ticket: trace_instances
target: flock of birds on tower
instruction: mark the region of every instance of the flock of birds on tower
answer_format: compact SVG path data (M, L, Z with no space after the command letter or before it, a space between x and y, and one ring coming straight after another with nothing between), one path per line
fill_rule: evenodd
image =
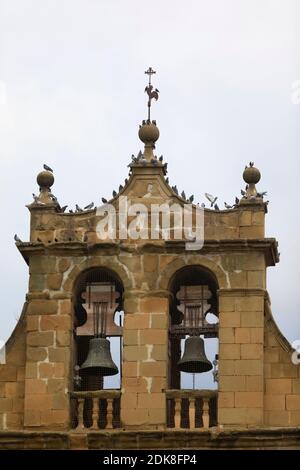
M132 155L130 164L128 165L131 171L132 166L139 164L143 165L147 165L147 162L140 150L137 156ZM82 208L77 203L75 206L75 210L70 209L68 214L79 213L92 210L96 208L94 202L92 202ZM217 204L218 196L214 196L208 192L204 194L210 204L210 208L220 212L219 204ZM190 204L194 203L194 195L187 197L184 190L180 194L176 185L170 187L174 193ZM158 159L155 156L150 162L155 166L159 164L163 166L167 174L167 163L163 163L163 156L161 155ZM66 205L61 207L56 197L50 192L50 197L56 204L59 212L64 213L69 205ZM233 209L238 207L240 203L240 198L235 197L235 202L231 204L224 202L225 209L228 210ZM113 189L112 193L113 198L116 198L128 183L127 177L124 182L124 186L120 183L118 192ZM40 201L38 196L33 193L34 203L44 205L46 204ZM247 197L248 183L245 188L245 190L241 189L241 197ZM53 173L53 169L45 163L43 166L44 170ZM267 195L267 191L262 191L264 192L257 193L257 197L262 198ZM19 243L23 241L15 233L14 238L15 242ZM101 200L103 204L107 204L110 201L102 196ZM166 184L169 185L169 179L167 176L165 179ZM201 208L203 209L207 206L203 203L201 203ZM250 167L254 166L254 162L250 162ZM196 206L200 207L198 202ZM266 204L270 203L266 200Z

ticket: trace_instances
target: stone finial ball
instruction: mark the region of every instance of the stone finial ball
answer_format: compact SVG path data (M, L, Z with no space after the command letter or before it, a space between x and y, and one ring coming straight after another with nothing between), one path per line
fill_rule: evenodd
M243 176L244 181L248 184L256 184L260 181L261 177L260 171L255 167L254 166L250 166L244 169Z
M39 173L37 177L37 182L40 188L50 188L54 183L54 178L53 173L52 173L49 171L43 171Z
M153 123L146 123L141 126L138 134L141 141L145 143L149 143L153 142L153 143L157 141L160 135L158 127Z

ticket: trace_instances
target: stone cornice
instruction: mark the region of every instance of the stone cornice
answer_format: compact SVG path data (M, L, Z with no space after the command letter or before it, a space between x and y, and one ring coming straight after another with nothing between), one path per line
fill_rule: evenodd
M30 256L37 255L62 256L119 255L122 251L132 253L141 254L145 252L149 253L170 254L168 253L200 254L246 252L253 251L265 253L267 266L273 266L279 261L279 257L276 238L266 238L264 239L237 239L215 240L205 240L204 245L201 249L187 251L185 241L170 241L140 242L133 244L124 242L123 240L114 242L105 242L90 244L83 242L59 242L46 245L39 242L18 243L17 246L24 259L28 264Z

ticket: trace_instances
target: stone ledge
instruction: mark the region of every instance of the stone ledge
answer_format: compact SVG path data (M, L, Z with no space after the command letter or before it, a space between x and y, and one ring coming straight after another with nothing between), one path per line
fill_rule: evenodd
M73 431L63 432L38 432L22 431L16 432L10 431L0 432L0 450L8 449L12 450L23 449L68 449L82 447L85 442L88 449L99 450L136 449L178 449L208 450L225 449L246 449L250 450L265 449L300 449L300 427L284 428L226 429L212 428L204 431L200 429L192 431L188 430L147 430L127 431L123 430L101 431L89 431L85 433L77 433Z

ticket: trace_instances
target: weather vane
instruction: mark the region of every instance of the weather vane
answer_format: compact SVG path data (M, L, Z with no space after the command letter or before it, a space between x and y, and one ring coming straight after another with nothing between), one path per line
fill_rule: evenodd
M151 76L156 73L150 66L149 69L144 73L147 74L149 77L149 82L147 87L146 85L145 91L148 95L148 121L150 121L150 116L151 102L153 98L157 101L159 97L158 92L159 94L159 90L156 87L153 91L153 86L151 83Z

